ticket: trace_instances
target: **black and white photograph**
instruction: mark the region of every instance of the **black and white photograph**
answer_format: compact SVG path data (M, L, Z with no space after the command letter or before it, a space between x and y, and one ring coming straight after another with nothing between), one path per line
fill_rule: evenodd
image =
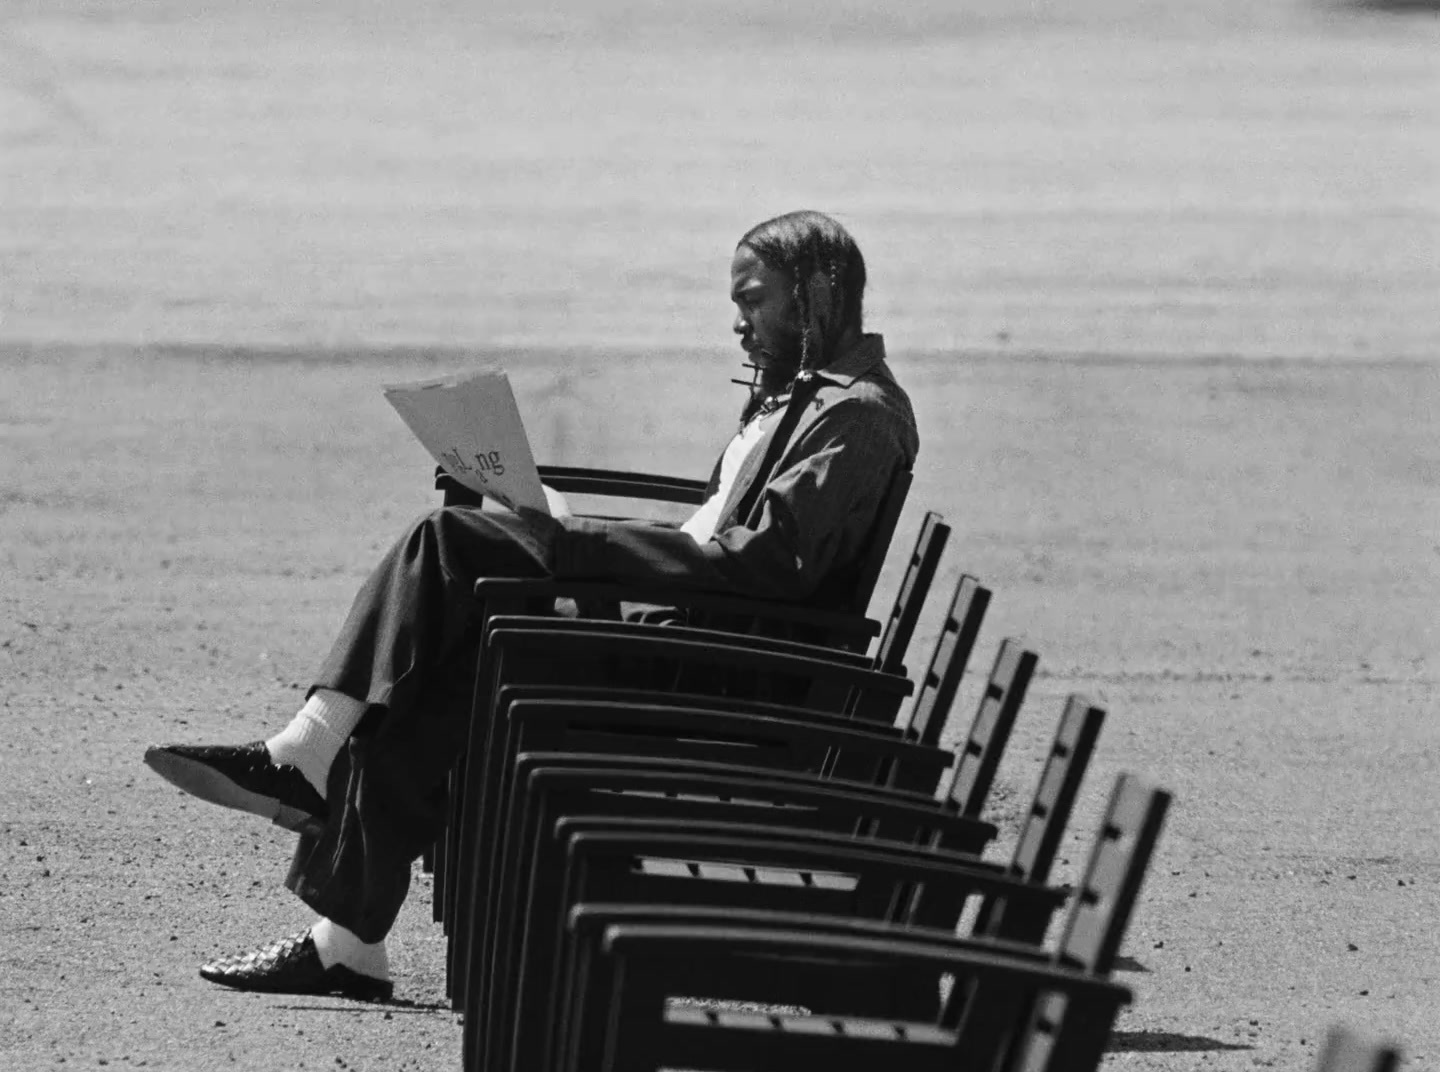
M1440 0L728 0L0 0L0 1070L415 1072L1421 1072L1440 1069Z

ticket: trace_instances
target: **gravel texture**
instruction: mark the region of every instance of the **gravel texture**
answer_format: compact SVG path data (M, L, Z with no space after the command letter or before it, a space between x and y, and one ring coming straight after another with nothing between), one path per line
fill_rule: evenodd
M1440 1067L1440 874L1434 824L1440 808L1440 373L1437 36L1434 4L1164 3L808 6L498 2L476 16L442 0L271 8L0 0L0 902L0 1068L456 1068L459 1030L441 1000L441 943L421 878L391 940L398 999L392 1006L234 994L199 980L200 962L291 932L309 919L281 887L290 836L183 798L140 764L149 743L253 740L287 720L369 564L407 520L434 503L428 460L381 398L380 384L493 362L509 367L541 459L703 474L733 424L724 268L735 237L757 218L805 203L839 212L871 259L872 315L918 405L924 448L900 543L934 507L956 526L938 593L966 568L997 594L958 711L963 723L1001 636L1027 635L1043 667L1006 758L994 814L1012 822L1067 693L1084 690L1111 710L1061 870L1078 862L1114 772L1133 769L1173 788L1177 801L1127 946L1136 992L1108 1065L1147 1070L1305 1069L1330 1022L1403 1039L1415 1069ZM937 593L914 644L927 649L940 611Z

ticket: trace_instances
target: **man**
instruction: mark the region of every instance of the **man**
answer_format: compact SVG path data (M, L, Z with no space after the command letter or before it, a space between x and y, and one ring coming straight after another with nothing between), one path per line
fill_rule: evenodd
M840 224L821 213L797 211L759 224L740 240L731 265L731 297L738 309L733 328L757 373L738 431L715 466L704 503L682 527L445 507L419 520L395 543L363 587L301 710L278 735L246 746L169 746L147 750L146 763L177 786L210 802L255 813L303 834L286 885L322 916L308 931L201 968L204 978L238 988L385 999L392 993L384 941L407 892L412 863L434 839L445 816L443 781L469 731L452 694L473 682L476 643L472 589L477 576L581 578L649 582L817 603L835 603L847 587L892 479L913 464L918 444L910 402L884 363L883 339L861 330L865 264L856 243Z

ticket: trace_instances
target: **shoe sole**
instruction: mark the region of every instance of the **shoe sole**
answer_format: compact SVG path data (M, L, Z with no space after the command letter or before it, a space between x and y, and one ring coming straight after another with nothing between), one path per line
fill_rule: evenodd
M339 977L311 985L289 986L282 982L265 981L231 975L221 971L207 971L207 967L201 967L199 975L210 982L233 989L257 993L332 996L367 1002L389 1002L393 997L394 985L392 980L378 980L344 968L331 968L330 975Z
M320 820L312 814L284 804L276 798L255 793L245 789L207 765L160 749L152 748L145 753L144 762L162 778L189 794L212 804L249 813L268 820L281 827L299 833L316 829L321 826Z

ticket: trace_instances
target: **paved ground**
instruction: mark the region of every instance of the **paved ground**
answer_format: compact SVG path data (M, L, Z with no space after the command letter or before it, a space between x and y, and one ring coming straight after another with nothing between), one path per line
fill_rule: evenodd
M1087 833L1114 771L1136 769L1174 787L1178 803L1129 945L1138 996L1110 1064L1143 1070L1306 1068L1324 1025L1339 1020L1406 1039L1416 1068L1440 1067L1440 866L1436 862L1440 460L1436 227L1440 25L1430 11L1399 18L1335 6L1208 4L1092 7L912 6L898 16L858 2L776 18L756 2L718 12L635 3L608 13L498 6L482 25L437 0L406 10L374 1L343 17L306 2L279 16L160 4L5 3L0 6L0 957L0 1067L454 1068L459 1031L439 1004L438 941L417 900L394 934L400 1004L384 1009L231 994L200 982L195 965L308 921L279 887L289 847L282 833L184 801L138 763L148 742L252 738L286 719L369 561L402 523L430 503L427 460L379 396L382 382L496 360L510 367L541 458L702 472L724 436L738 398L693 385L726 380L724 264L738 231L763 214L811 202L852 222L872 261L874 327L887 332L920 411L925 450L902 541L931 505L957 524L945 585L963 565L997 591L977 663L1008 633L1028 635L1045 669L1001 775L1009 791L1025 793L1065 693L1085 689L1113 712L1076 826Z
M1440 19L1390 16L1330 0L1107 0L1088 5L1003 2L816 5L735 4L500 0L478 16L450 0L287 3L283 18L251 7L152 0L125 9L79 0L2 0L0 17L0 277L6 280L4 336L21 339L337 343L689 343L722 333L729 313L714 283L740 230L764 216L805 204L840 213L874 261L873 310L909 348L1104 353L1428 357L1440 342L1436 215L1440 169Z

